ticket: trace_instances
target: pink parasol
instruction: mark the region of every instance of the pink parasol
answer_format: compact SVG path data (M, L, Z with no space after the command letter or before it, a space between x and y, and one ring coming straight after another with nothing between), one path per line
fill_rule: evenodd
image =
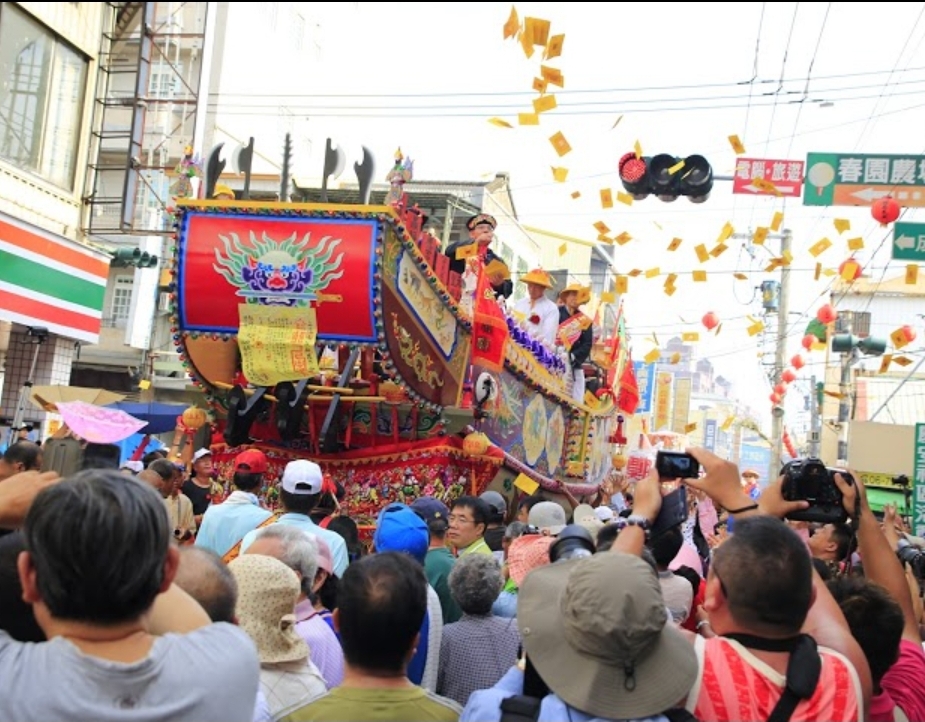
M125 439L142 429L148 423L123 411L98 406L82 401L70 401L56 403L58 412L74 434L92 443L114 443Z

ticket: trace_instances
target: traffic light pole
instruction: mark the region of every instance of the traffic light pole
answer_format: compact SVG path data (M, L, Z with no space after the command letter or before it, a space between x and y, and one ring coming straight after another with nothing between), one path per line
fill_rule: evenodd
M837 463L846 469L848 464L848 437L851 406L851 368L855 350L840 355L840 381L839 390L838 423L839 437L837 447ZM850 315L846 314L844 325L840 332L850 334L852 331Z

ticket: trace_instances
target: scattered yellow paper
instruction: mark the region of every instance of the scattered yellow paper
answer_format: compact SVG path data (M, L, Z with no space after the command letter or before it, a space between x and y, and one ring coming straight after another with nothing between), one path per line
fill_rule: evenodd
M809 250L810 254L814 257L817 257L826 250L831 247L832 243L828 238L822 238L810 247Z
M611 130L615 129L623 119L623 115L619 115L613 124L611 128Z
M674 175L684 168L685 162L683 159L681 159L667 170L670 175Z
M710 255L705 245L706 244L698 244L694 249L699 261L702 263L709 261Z
M548 41L551 24L548 20L530 17L524 19L524 34L528 36L529 40L533 45L546 46Z
M152 385L150 380L146 379L141 379L138 383L138 388L141 390L148 390Z
M682 341L687 342L699 342L699 332L688 331L690 332L682 332Z
M607 291L603 291L601 294L600 299L602 303L614 303L616 299L614 292Z
M757 227L753 235L752 242L756 245L764 245L765 242L769 233L769 228L765 227Z
M737 272L733 274L733 277L738 280L746 280L749 278L748 277L745 273Z
M895 330L889 335L895 349L900 349L907 345L909 342L903 329L901 328Z
M638 139L634 144L634 149L635 155L637 159L641 158L643 154L642 147Z
M864 248L864 241L862 237L856 237L848 240L847 243L849 250L854 251L858 251Z
M518 113L518 124L522 126L528 126L539 125L539 117L537 113Z
M654 363L658 361L661 355L660 349L654 348L647 353L644 357L644 361L647 363Z
M888 369L890 365L892 358L892 354L885 354L881 360L881 364L878 371L879 374L885 373Z
M738 135L729 135L728 138L730 144L737 156L744 154L746 150Z
M533 90L540 94L544 94L546 92L548 84L546 80L540 77L534 77L532 85Z
M717 240L717 244L721 244L733 235L734 231L734 227L732 226L731 222L727 221L724 225Z
M772 217L772 221L770 225L770 229L775 232L779 231L780 228L783 221L784 215L781 211L776 211Z
M698 426L696 422L692 422L687 424L684 428L685 433L689 434L696 430Z
M621 294L626 294L628 291L628 277L624 275L617 275L615 279L615 287L616 293Z
M526 58L530 59L533 55L535 51L534 45L531 41L530 35L526 31L526 29L522 29L518 38Z
M617 200L622 203L628 206L632 205L634 200L631 194L618 191L617 194Z
M660 267L654 267L645 271L645 278L650 279L657 277L660 273Z
M836 275L836 270L831 268L827 268L823 270L823 275L830 277Z
M596 237L598 241L609 245L613 245L613 240L605 234L600 234Z
M716 246L710 251L710 255L715 258L719 257L720 255L728 249L728 245L721 243Z
M519 17L515 7L513 5L509 16L503 27L503 32L505 40L516 36L520 27Z
M666 295L671 296L675 293L677 289L674 285L666 283L663 289L663 291Z
M680 246L683 240L679 238L673 238L668 246L667 250L671 252L676 251Z
M669 362L670 365L675 365L679 363L681 359L681 352L674 352L671 356Z
M853 281L860 267L856 260L847 260L842 267L841 274L842 280L849 283Z
M919 267L917 264L907 264L905 271L905 285L913 285L917 284L918 275Z
M782 259L778 258L773 258L766 268L763 270L767 273L772 272L779 268L783 265Z
M555 109L557 105L556 97L553 93L548 95L544 95L534 99L533 102L534 109L537 114Z
M600 234L606 234L610 233L610 228L602 221L598 221L593 224L596 231Z
M573 191L570 195L572 199L577 199L582 196L580 191Z
M781 265L788 266L792 263L793 257L792 252L788 250L784 250L780 259Z
M549 38L544 55L544 58L548 60L553 59L561 55L563 47L565 35L560 33L559 35L555 35Z
M478 254L478 245L475 243L470 243L465 245L457 247L455 255L456 260L462 260L474 257Z
M700 269L692 271L692 278L694 282L707 282L707 272L704 270L698 270Z
M600 196L601 204L603 208L608 209L613 208L614 202L612 191L608 188L600 189Z
M564 87L564 77L559 69L544 65L542 65L540 69L542 78L547 81L548 84L557 86L558 87Z
M561 157L569 153L572 149L561 130L549 138L550 142L557 153Z
M566 254L568 249L567 250L567 245L568 244L564 243L558 247L558 252L559 256L562 256Z
M839 234L843 233L848 230L850 230L851 225L850 220L841 218L833 219L833 224Z
M760 178L755 178L751 180L751 185L761 191L775 195L780 196L781 193L774 183L766 179Z
M673 286L678 278L678 274L674 273L671 273L666 276L665 285Z
M490 118L488 122L498 127L507 128L513 128L512 124L505 120L497 117L492 117L494 118Z
M822 270L822 265L819 261L815 265L814 276L814 280L817 281L819 280Z
M631 277L637 277L643 273L644 272L640 269L631 269L633 270L629 271L627 275Z
M519 489L529 496L532 496L540 487L539 483L529 477L524 473L521 472L515 479L513 482L513 486Z
M556 182L565 182L568 174L568 169L563 167L551 167L553 177ZM573 198L577 197L574 192L572 195Z
M747 327L747 331L750 336L754 336L761 332L764 328L764 323L760 321L756 321Z
M728 431L733 424L735 420L735 416L730 415L722 422L721 429L724 431Z
M908 366L912 364L912 360L905 356L900 356L896 357L893 357L892 362L902 367Z

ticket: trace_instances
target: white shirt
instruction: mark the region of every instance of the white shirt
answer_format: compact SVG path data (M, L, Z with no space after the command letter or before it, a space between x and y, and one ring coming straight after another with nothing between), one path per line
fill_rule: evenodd
M559 325L559 310L557 304L544 296L535 301L528 297L518 300L512 309L515 316L524 318L523 326L533 337L546 343L550 348L554 348L556 343L556 337ZM539 323L534 324L529 319L535 315L539 317Z

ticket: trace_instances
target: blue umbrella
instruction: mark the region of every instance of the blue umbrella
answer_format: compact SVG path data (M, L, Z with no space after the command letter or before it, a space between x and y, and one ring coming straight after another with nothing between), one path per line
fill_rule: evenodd
M152 402L123 402L112 403L106 407L123 411L140 420L144 420L148 423L137 433L154 435L171 431L176 427L176 420L188 406L186 405Z

